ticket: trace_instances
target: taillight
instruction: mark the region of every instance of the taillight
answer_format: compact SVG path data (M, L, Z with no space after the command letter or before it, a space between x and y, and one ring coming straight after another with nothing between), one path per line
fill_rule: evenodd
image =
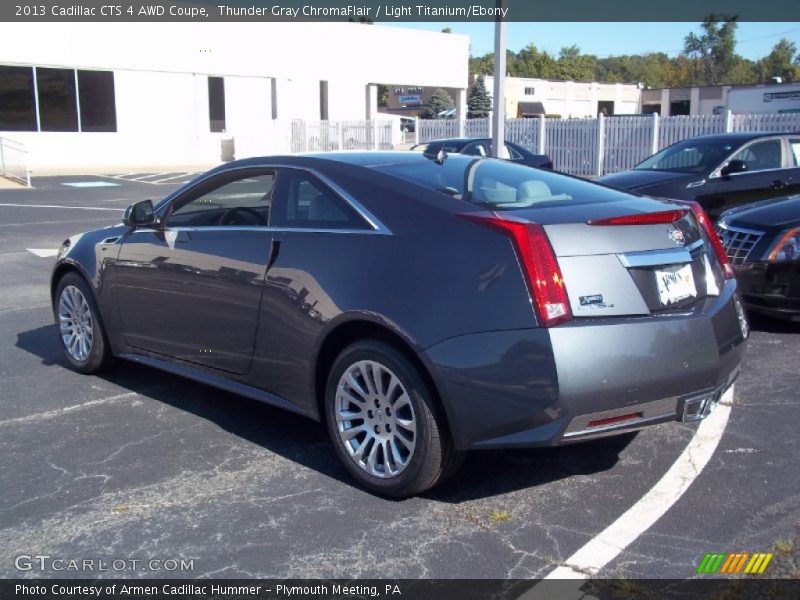
M555 254L543 227L539 224L526 221L511 220L494 213L461 213L458 217L489 227L510 237L517 253L533 298L539 323L548 328L571 320L572 315L564 282Z
M587 221L587 225L606 226L641 225L669 224L679 220L685 216L689 211L688 209L672 210L628 215Z
M731 265L728 260L726 251L708 216L700 204L694 201L678 201L684 204L688 204L696 220L705 232L706 236L711 244L718 262L723 270L726 279L731 279L736 276Z

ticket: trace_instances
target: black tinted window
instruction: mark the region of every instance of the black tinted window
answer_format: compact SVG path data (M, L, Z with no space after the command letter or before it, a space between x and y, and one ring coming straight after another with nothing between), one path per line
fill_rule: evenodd
M110 71L97 71L77 70L81 123L81 130L85 132L113 132L117 131L115 100L114 74Z
M42 131L78 131L78 120L75 87L75 70L69 69L37 68L37 82L39 105L39 114Z
M721 140L712 140L697 139L683 141L666 148L646 159L634 168L638 170L649 170L700 173L713 169L736 147L737 143Z
M29 67L20 67L0 66L0 131L35 131L37 128L35 110L33 76L33 70Z
M369 227L360 216L337 194L313 175L302 171L287 169L279 174L279 196L276 200L276 208L273 214L273 225L296 228L329 229L361 229Z

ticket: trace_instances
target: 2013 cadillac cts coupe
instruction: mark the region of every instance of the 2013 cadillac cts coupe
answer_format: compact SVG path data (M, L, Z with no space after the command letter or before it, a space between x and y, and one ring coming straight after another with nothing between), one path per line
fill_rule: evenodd
M408 496L432 487L453 472L468 449L557 445L638 429L648 424L703 418L737 376L748 328L731 268L707 217L697 205L640 197L560 174L496 160L459 155L369 152L248 159L213 169L156 204L141 201L127 209L123 224L78 235L63 243L51 281L55 320L68 362L78 371L92 374L117 356L236 392L325 422L340 460L362 485L383 495Z

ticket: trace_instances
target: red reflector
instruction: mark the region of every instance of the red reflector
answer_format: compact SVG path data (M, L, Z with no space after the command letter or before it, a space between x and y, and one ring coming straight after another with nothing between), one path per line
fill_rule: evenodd
M698 202L692 201L676 201L684 204L688 204L696 220L704 232L712 247L726 279L731 279L735 277L733 269L728 260L726 251L707 214Z
M534 222L509 220L495 213L463 213L456 216L491 228L504 234L512 239L534 301L537 318L541 325L548 327L572 320L571 308L558 262L548 238L542 226Z
M679 209L657 212L628 215L587 221L587 224L591 225L608 226L640 225L668 224L672 223L684 217L690 211L687 209Z
M642 417L642 413L638 412L618 416L595 420L591 421L587 424L587 428L593 428L606 426L627 421L638 419Z

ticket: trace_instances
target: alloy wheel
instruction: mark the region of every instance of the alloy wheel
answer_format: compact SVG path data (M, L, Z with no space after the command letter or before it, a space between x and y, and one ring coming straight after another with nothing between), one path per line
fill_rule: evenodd
M87 360L92 350L94 338L94 324L90 307L85 297L78 287L69 284L63 289L59 298L58 311L59 326L61 338L64 346L69 355L76 361L83 362Z
M386 366L373 360L361 360L349 366L341 376L337 385L335 401L336 426L340 440L353 462L370 475L382 479L395 477L404 471L413 457L417 438L417 424L413 407L406 389L400 379Z

